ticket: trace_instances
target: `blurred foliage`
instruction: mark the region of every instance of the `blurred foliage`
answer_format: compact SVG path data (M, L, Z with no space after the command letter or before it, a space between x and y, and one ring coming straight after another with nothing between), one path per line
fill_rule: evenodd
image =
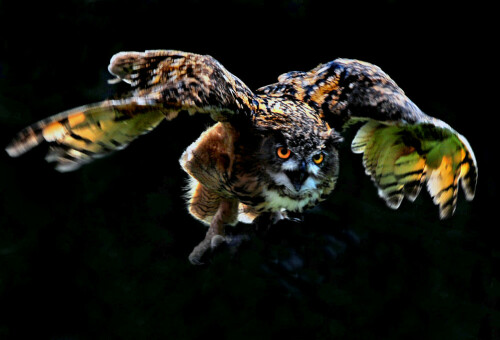
M26 2L0 0L0 144L5 145L19 128L62 110L112 96L117 87L107 86L107 59L119 50L176 49L211 54L252 88L273 82L281 72L307 69L340 56L370 61L385 69L423 110L445 120L468 138L478 158L480 177L476 200L468 204L460 194L456 217L439 222L438 211L424 191L414 204L405 202L397 212L387 208L364 173L359 156L351 154L347 142L341 151L341 174L336 191L325 203L305 214L303 223L281 222L262 235L241 224L232 231L244 241L237 249L227 248L215 253L211 265L199 268L190 265L186 257L203 236L206 228L188 215L182 197L186 178L176 160L209 123L204 117L182 117L173 124L165 124L119 153L71 173L59 174L43 161L44 147L15 160L0 154L0 338L54 339L200 339L212 335L220 339L272 339L278 338L333 339L500 339L500 252L494 207L498 191L489 136L495 126L478 119L487 90L480 79L471 80L470 67L483 46L476 37L488 37L487 19L470 26L471 18L483 16L487 9L454 4L453 14L429 1L332 1L302 0L166 1L68 0L64 2Z

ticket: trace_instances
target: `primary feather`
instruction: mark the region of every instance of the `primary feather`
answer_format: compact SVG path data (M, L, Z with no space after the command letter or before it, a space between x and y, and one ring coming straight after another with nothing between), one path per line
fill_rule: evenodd
M351 145L353 153L363 153L363 164L367 174L371 177L378 189L379 194L391 208L398 208L404 197L414 200L425 183L435 205L439 205L441 219L449 217L454 213L456 207L458 187L460 181L467 200L474 199L477 176L477 169L474 155L466 139L444 124L440 127L428 124L403 125L389 125L374 121L370 121L359 129Z

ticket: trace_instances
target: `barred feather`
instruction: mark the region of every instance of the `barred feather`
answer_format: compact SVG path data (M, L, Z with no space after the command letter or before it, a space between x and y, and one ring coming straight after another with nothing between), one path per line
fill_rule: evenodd
M5 149L11 157L17 157L44 141L50 143L50 150L46 158L47 162L57 162L56 169L63 172L76 170L82 165L116 150L121 150L137 137L155 128L166 116L160 111L148 106L142 107L130 101L105 101L100 103L84 106L58 114L36 123L22 130Z
M199 112L208 113L215 121L228 121L242 112L246 117L250 116L253 106L253 93L237 78L230 73L212 57L171 50L158 50L142 52L121 52L113 56L110 62L109 71L117 77L111 83L122 80L132 85L132 90L125 99L117 100L110 100L73 109L45 119L22 130L5 149L11 157L17 157L44 141L50 143L50 151L45 160L57 163L56 169L60 171L72 171L89 162L113 151L122 149L138 136L152 130L165 118L169 120L176 118L180 111L186 111L192 114Z
M472 200L474 196L477 176L477 169L474 155L466 139L444 124L389 125L374 121L370 121L360 128L352 142L352 151L356 153L363 153L363 164L367 173L371 177L378 189L379 196L385 200L388 206L395 209L399 207L404 197L412 201L416 199L425 182L434 203L439 206L440 218L449 218L454 212L456 207L458 190L458 185L460 181L467 200Z

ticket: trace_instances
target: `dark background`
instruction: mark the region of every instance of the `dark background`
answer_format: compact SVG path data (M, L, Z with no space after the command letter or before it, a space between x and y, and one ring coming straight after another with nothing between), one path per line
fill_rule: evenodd
M265 235L251 235L236 252L226 250L215 255L210 266L193 267L186 257L203 236L206 228L188 215L182 196L186 178L177 161L184 149L211 123L206 117L181 118L136 141L125 150L71 173L60 174L42 160L46 150L41 147L18 159L11 159L3 152L0 157L0 338L75 339L200 339L212 336L222 339L266 339L285 338L324 339L500 339L500 257L496 194L498 185L493 159L498 157L496 138L498 109L492 105L498 85L494 47L498 42L488 15L492 10L475 1L447 6L431 1L330 1L298 0L170 1L69 0L59 3L0 0L0 145L6 145L20 128L57 112L112 96L115 88L108 84L107 62L114 53L124 50L176 49L212 55L253 89L275 81L279 74L292 70L307 70L338 57L358 58L381 66L425 112L442 119L468 138L479 164L479 184L474 202L466 202L461 191L455 217L440 222L437 210L424 190L413 205L405 201L397 212L387 208L362 168L360 156L351 154L348 143L341 148L341 173L337 189L327 201L307 213L303 223L279 223ZM234 231L244 233L242 224Z

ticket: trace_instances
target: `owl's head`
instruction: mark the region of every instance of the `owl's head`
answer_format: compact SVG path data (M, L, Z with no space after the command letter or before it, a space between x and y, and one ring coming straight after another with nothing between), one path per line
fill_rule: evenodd
M337 146L343 140L335 130L329 128L327 124L322 123L314 125L289 125L284 128L273 130L264 137L260 151L260 157L265 173L269 176L274 187L283 191L289 196L299 196L331 184L337 178L339 166Z

